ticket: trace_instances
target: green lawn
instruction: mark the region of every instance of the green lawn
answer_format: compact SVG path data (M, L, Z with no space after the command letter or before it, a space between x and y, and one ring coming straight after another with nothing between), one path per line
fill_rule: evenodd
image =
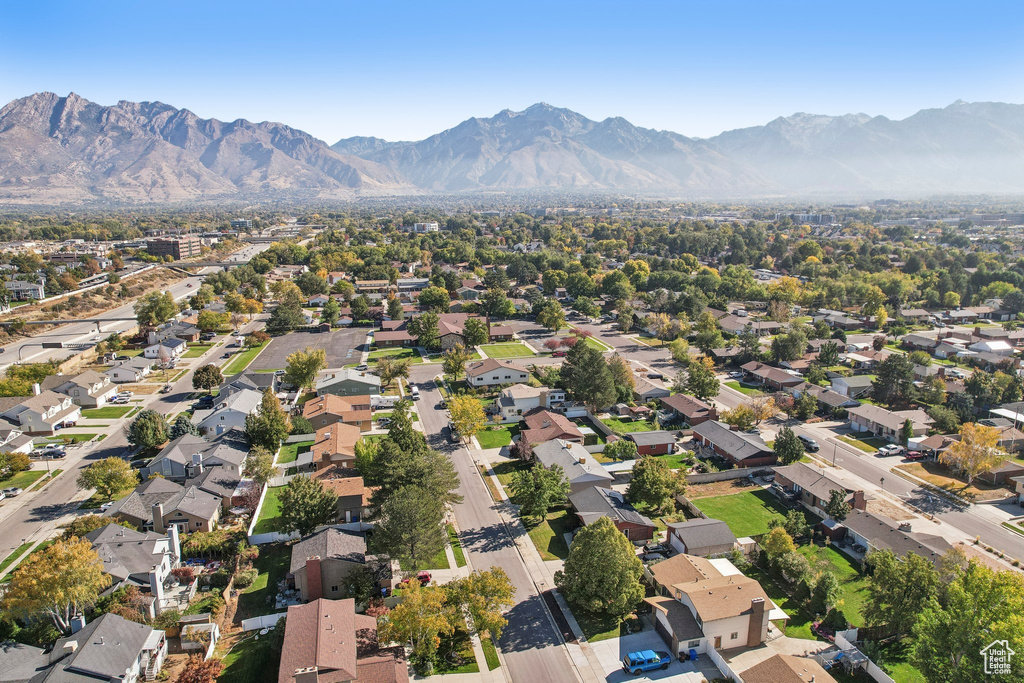
M182 356L182 358L199 358L213 347L213 344L199 343L189 345L186 351Z
M518 424L502 426L497 428L485 428L477 433L476 437L482 449L499 448L510 444L514 436L519 435L520 429Z
M589 346L598 350L603 353L609 351L615 350L610 346L602 341L591 336L587 336L585 339L585 343Z
M791 595L796 586L789 586L778 583L757 565L753 565L745 571L746 575L758 581L771 600L791 618L787 622L775 622L780 627L785 623L785 633L788 637L812 640L819 639L810 630L813 616L806 612L797 602L792 600Z
M444 548L442 548L439 552L419 565L415 565L404 560L400 561L400 566L403 571L410 572L422 570L446 570L450 568Z
M839 436L838 439L866 453L875 453L881 447L888 444L885 440L875 437L867 437L860 439L850 436Z
M492 469L503 487L507 489L511 482L513 474L520 470L526 469L530 466L518 460L508 460L492 465ZM506 489L506 494L510 494Z
M465 674L478 673L479 669L468 632L464 629L459 629L451 636L441 636L441 641L438 648L436 661L433 674L437 675L452 674Z
M602 422L611 429L618 434L653 431L655 430L655 426L652 421L644 420L633 420L613 418L601 418Z
M46 470L26 470L15 474L7 478L0 481L0 488L18 488L27 489L38 481L42 477L46 475Z
M623 626L623 619L604 614L600 615L591 615L575 609L573 613L587 641L591 643L627 635Z
M265 347L266 343L253 347L234 354L232 357L222 369L222 372L225 377L235 375L242 372L256 357Z
M456 563L457 567L465 567L467 563L461 542L452 524L446 524L446 530Z
M762 489L754 491L745 491L741 493L697 499L693 501L697 507L711 518L726 522L737 537L761 535L769 531L768 522L772 517L783 519L788 511L774 495ZM819 520L805 511L804 514L815 523Z
M503 343L487 344L480 347L488 357L500 359L501 358L530 357L535 355L530 349L523 344L518 342L507 342Z
M281 543L259 545L259 555L254 564L259 573L253 584L242 591L239 596L236 618L238 620L274 612L273 599L277 592L277 585L289 571L291 552L289 545Z
M693 458L693 454L687 451L682 451L684 452L657 456L656 457L661 460L671 469L684 469L689 466L684 462Z
M368 363L373 363L384 357L389 357L398 360L409 360L413 363L422 363L422 357L416 349L403 347L401 348L388 348L378 349L370 352L368 356Z
M752 395L761 393L760 389L751 385L743 384L737 381L725 381L724 385L742 393L746 395Z
M81 412L84 419L117 419L125 416L135 408L131 406L104 406L104 407L93 409L83 409Z
M277 683L281 652L272 646L275 638L258 636L256 631L253 634L237 642L222 660L223 668L217 679L218 683Z
M489 671L492 671L500 667L500 661L495 647L490 637L488 636L481 639L481 644L485 657Z
M21 545L9 554L0 564L0 572L5 570L18 558L23 554L33 545L34 541L29 541Z
M280 495L285 487L280 486L268 488L258 521L253 530L254 534L268 533L281 530L281 510Z
M573 519L569 511L564 509L549 512L546 518L538 524L535 520L524 521L530 537L543 560L567 559L569 551L562 534L571 530Z
M286 464L296 461L298 454L309 450L314 442L310 441L299 442L284 444L279 451L277 461L278 464Z
M381 418L389 417L393 414L392 411L387 411L385 412L379 412L374 414L373 417L375 421ZM419 416L417 412L410 412L409 415L412 422L416 422L419 420Z
M80 443L89 441L96 437L97 433L61 433L54 438L54 441L66 443Z
M882 669L897 683L926 683L926 679L920 671L909 662L910 652L912 645L912 639L906 638L881 647Z
M868 594L868 581L860 572L855 564L845 555L830 547L821 547L812 544L801 547L797 551L809 560L812 567L827 568L835 575L839 582L843 602L842 609L848 618L854 626L864 626L862 613Z

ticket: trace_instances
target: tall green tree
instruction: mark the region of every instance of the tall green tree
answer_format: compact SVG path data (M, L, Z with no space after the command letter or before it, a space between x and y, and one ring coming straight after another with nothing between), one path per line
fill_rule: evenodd
M153 291L143 296L135 302L134 309L137 321L141 327L155 327L168 321L178 313L178 307L170 292Z
M593 523L579 530L575 537L563 569L555 573L555 583L571 606L589 615L599 615L617 617L625 615L632 611L644 596L644 589L640 581L643 571L643 566L633 545L608 517L601 517Z
M557 334L558 330L566 326L566 319L561 304L554 300L549 300L538 313L536 317L537 323L543 327Z
M190 435L199 436L199 430L197 426L192 423L188 414L183 413L176 418L169 431L169 440L173 440L185 435Z
M632 478L627 488L626 497L629 502L663 514L675 509L675 497L685 490L685 478L670 469L663 459L643 455L634 466Z
M273 476L275 472L275 468L273 462L274 457L272 453L263 446L253 446L250 450L246 458L243 472L244 476L253 480L257 485L262 486L266 484Z
M442 355L442 369L445 375L452 379L453 381L457 381L465 372L466 363L470 360L471 356L470 352L461 344L457 344L449 349Z
M475 317L471 317L466 320L463 331L463 335L466 341L466 348L472 348L487 343L489 339L488 325L483 319Z
M168 441L169 429L165 416L151 409L146 409L137 414L129 426L127 437L130 444L142 448L154 448Z
M352 316L354 321L359 321L366 320L369 315L370 304L368 298L364 295L360 295L351 301L350 308Z
M879 364L876 371L876 377L872 382L872 395L876 401L889 406L906 406L915 395L913 367L913 363L903 354L893 354Z
M417 337L417 343L421 346L429 350L436 350L440 348L440 341L438 329L439 321L439 316L431 310L410 320L407 326L409 333Z
M837 522L842 522L849 514L852 508L846 500L846 490L834 489L830 491L829 499L825 505L825 511L831 519Z
M479 303L482 311L490 318L500 320L512 316L515 312L514 304L508 298L503 290L497 289L489 289L480 299Z
M298 350L287 356L286 361L287 365L284 376L285 381L301 389L308 389L312 387L319 372L327 367L326 352L323 348L306 347L302 350Z
M276 452L282 440L288 436L291 430L291 424L288 414L281 406L280 402L269 387L263 394L259 408L254 412L247 415L245 423L245 433L251 445L256 446L261 446L271 452Z
M557 465L548 468L536 462L531 468L515 472L510 483L513 499L520 507L520 511L523 516L543 519L549 509L555 505L564 504L569 494L569 484L561 467Z
M333 521L337 515L337 496L332 492L324 488L320 480L301 475L291 478L280 495L280 503L282 526L286 532L296 531L302 536L306 536L319 526Z
M321 314L321 320L332 326L336 324L340 317L341 307L337 299L331 297L324 305Z
M714 373L712 364L709 358L705 357L691 363L688 370L687 386L689 393L701 400L706 400L719 395L720 382Z
M512 606L515 589L504 570L499 567L495 567L488 570L477 570L470 573L468 577L457 579L444 585L448 595L448 602L459 606L461 611L467 611L479 634L489 634L493 641L499 640L503 629L508 622L503 613Z
M606 361L600 351L580 341L569 350L561 369L562 382L572 398L583 403L593 412L611 405L617 398L613 377Z
M887 625L897 633L904 634L909 632L924 609L937 597L939 585L937 572L929 559L915 554L908 554L900 558L888 550L871 552L865 560L870 568L867 599L863 614L869 625Z
M221 371L218 366L211 364L207 364L195 370L193 374L192 381L193 388L197 390L204 390L209 391L223 383L224 379Z
M132 468L127 461L119 457L114 456L97 461L81 471L77 481L78 489L94 489L104 498L109 501L116 495L132 488L139 483L138 472Z
M774 445L775 452L782 464L787 465L795 463L803 458L805 451L802 444L793 430L788 427L783 427L777 435Z
M377 517L373 540L376 551L404 561L413 568L420 569L433 557L443 550L446 542L446 533L443 525L444 505L431 492L417 486L405 486L394 491L384 502Z
M432 286L425 289L420 293L417 300L419 305L424 307L430 311L437 313L447 313L449 310L451 297L448 291L444 288Z

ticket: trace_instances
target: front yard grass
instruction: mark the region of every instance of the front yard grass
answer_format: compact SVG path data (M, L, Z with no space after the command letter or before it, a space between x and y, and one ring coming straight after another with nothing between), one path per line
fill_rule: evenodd
M585 339L585 343L589 346L596 349L602 353L615 350L611 346L598 339L588 335Z
M504 358L527 357L531 357L535 355L528 347L521 343L517 342L504 342L502 343L486 344L479 347L484 351L488 357L499 359Z
M579 611L573 611L573 615L576 619L587 642L592 643L619 637L626 634L622 628L623 622L622 618L605 614L593 615Z
M309 451L314 442L310 441L287 443L282 446L278 454L277 464L286 464L296 461L299 453Z
M125 416L134 409L132 406L115 406L114 405L91 409L83 409L81 412L83 418L88 419L117 419Z
M782 520L788 511L774 495L762 489L729 495L701 498L693 501L697 507L711 518L726 522L737 537L762 535L769 531L768 522L774 518ZM805 511L805 515L810 523L817 523L818 518Z
M95 433L68 433L62 432L54 437L54 441L62 442L67 444L76 443L81 443L90 441L98 435Z
M875 437L866 437L861 439L851 436L839 436L838 439L843 442L853 446L862 451L868 453L875 453L881 447L888 444L885 440Z
M477 433L476 437L482 449L500 448L511 444L513 438L520 433L520 428L518 424L506 425L495 428L490 428L486 427Z
M465 674L478 673L479 669L469 634L465 629L458 629L450 636L442 636L440 644L438 648L436 661L433 673L437 675L452 674Z
M291 552L290 547L283 543L261 544L259 555L253 565L258 571L258 576L252 585L242 590L238 598L238 606L235 619L239 622L246 618L274 612L274 600L279 582L284 579L289 569Z
M272 487L267 489L264 502L258 519L253 531L254 534L259 534L272 532L281 530L281 509L280 494L283 493L284 486Z
M746 395L753 395L761 393L760 389L752 385L745 384L737 381L725 381L724 385Z
M653 431L655 430L655 425L650 420L626 420L615 418L601 418L601 422L618 434Z
M924 461L895 466L900 470L917 477L954 495L977 501L994 500L1010 496L1011 492L1005 488L984 483L976 478L972 484L968 485L965 479L954 473L945 466L937 462Z
M232 376L242 372L256 357L266 346L267 342L257 346L251 347L233 355L232 357L222 369L222 372L225 377Z
M195 343L189 345L188 348L182 356L182 358L199 358L212 348L215 345L206 343Z
M0 572L2 572L8 568L12 563L22 555L33 545L34 541L29 541L21 545L9 554L0 564Z
M543 560L547 561L559 559L563 560L567 559L569 550L563 535L571 530L573 525L573 519L568 509L562 509L549 512L544 520L539 522L533 519L528 521L524 519L523 522L531 539Z
M450 568L444 548L442 548L438 553L424 561L421 565L416 566L404 560L400 562L400 566L403 571L409 572L423 570L446 570Z
M395 360L408 360L415 364L424 362L421 355L415 348L399 347L393 348L385 348L374 350L369 353L367 363L376 363L380 358L389 357Z
M0 481L0 488L20 488L26 490L37 482L41 478L46 475L46 470L27 470L13 474L7 478Z
M481 645L489 671L492 671L500 667L500 661L494 644L489 635L481 638Z
M511 482L513 474L518 471L528 469L529 465L519 460L506 460L492 465L492 469L502 486L506 488L506 495L512 496L507 490Z

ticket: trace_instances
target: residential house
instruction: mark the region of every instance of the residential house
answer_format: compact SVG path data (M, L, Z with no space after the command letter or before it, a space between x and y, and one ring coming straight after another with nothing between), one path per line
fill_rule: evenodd
M698 425L706 421L718 419L718 413L716 408L694 397L681 393L660 398L660 403L665 411L668 422L678 422L692 426Z
M542 443L558 439L583 445L585 437L575 424L563 415L541 408L536 408L523 416L524 426L520 434L520 439L532 444Z
M307 301L307 306L312 307L322 307L330 300L330 296L325 294L315 294L309 297Z
M356 613L354 599L332 600L321 598L301 605L293 605L288 608L278 678L278 683L337 683L360 681L376 683L408 683L408 668L404 660L404 648L398 647L389 649L379 648L377 641L377 620L373 617Z
M472 317L480 319L487 325L487 318L463 313L443 313L439 315L438 328L438 333L441 350L444 351L459 345L468 346L464 334L465 325L467 320Z
M356 426L360 431L369 431L373 425L372 412L369 397L363 396L357 396L345 397L332 394L325 395L309 400L303 405L302 415L316 429L339 423Z
M468 364L465 372L468 385L476 387L485 387L498 386L506 384L524 383L529 380L530 373L504 360L488 358L484 360L473 362Z
M45 298L45 280L36 283L19 280L8 280L4 284L12 299L17 301L34 300L39 300Z
M925 323L931 315L925 309L917 308L901 308L899 311L899 316L915 323Z
M921 350L932 354L939 342L935 337L917 333L910 333L900 338L900 345L904 348L910 351Z
M919 409L899 411L890 411L882 407L869 404L865 404L849 408L847 412L851 429L858 432L869 433L892 442L899 441L905 421L911 420L913 438L923 436L934 421L925 411Z
M181 592L177 590L179 582L170 572L179 565L180 559L179 531L177 526L168 527L166 533L142 532L112 523L86 534L85 538L103 562L103 572L111 577L111 584L106 591L107 595L126 586L135 586L147 599L147 611L151 618L167 610L180 608Z
M390 562L383 561L367 553L365 534L328 527L304 538L292 546L288 580L295 588L304 602L323 598L338 599L347 593L344 584L347 577L354 571L367 568L385 576L379 587L386 587L391 576L389 571L379 572L379 568L390 567Z
M221 399L244 389L262 393L269 390L273 393L277 393L279 375L268 372L243 372L226 379L219 387L217 397Z
M638 403L646 403L652 400L661 399L671 395L671 391L663 386L650 380L650 379L640 376L635 376L634 381L633 394Z
M197 410L193 413L192 422L199 430L201 434L220 435L233 429L244 430L246 419L250 414L258 412L263 396L262 392L249 389L244 389L222 397L218 395L212 408L208 409Z
M714 519L703 519L699 518L668 524L667 539L669 546L677 552L691 556L711 558L727 555L737 546L737 539L725 522Z
M737 467L761 467L777 463L777 455L759 436L736 431L731 426L716 420L709 420L693 428L693 440L695 444L711 449L714 453L730 462Z
M856 399L865 397L871 394L873 378L868 375L855 375L848 377L835 377L831 379L831 389L842 396L851 399Z
M394 330L382 330L374 333L373 341L377 348L390 348L411 347L416 345L417 338L405 329L398 329Z
M319 471L337 467L344 469L353 469L355 462L355 447L361 438L360 429L354 425L342 423L335 423L317 429L313 445L308 453L307 458L314 471ZM302 468L306 463L300 454L300 459L295 466Z
M638 455L663 455L672 453L675 451L677 439L675 432L660 430L648 431L628 433L623 436L637 445Z
M641 545L651 540L655 535L656 527L653 521L639 513L624 499L623 494L608 488L590 486L569 495L569 500L582 526L588 526L604 516L610 518L618 529L634 544Z
M865 495L863 491L846 484L836 475L839 471L832 468L823 468L805 463L797 463L775 468L776 482L788 493L796 495L803 504L817 514L823 516L829 516L825 509L831 497L833 491L841 491L846 501L855 509L866 509Z
M513 341L514 337L514 331L511 326L490 324L489 329L489 340L491 343L506 342Z
M780 653L776 654L741 672L740 676L745 683L836 683L836 679L815 660L809 657Z
M736 362L739 357L743 354L743 350L737 346L730 346L711 350L711 355L715 363L722 365Z
M41 384L42 390L51 390L70 397L75 404L84 408L98 408L106 405L108 401L116 395L117 389L113 384L109 375L99 373L93 370L89 370L75 375L55 375L45 378Z
M15 452L19 453L30 454L34 449L34 441L32 437L27 435L16 425L9 421L4 419L0 419L0 453L11 453Z
M328 273L326 280L329 286L333 287L336 284L346 279L344 271L332 271Z
M396 285L400 295L406 294L410 296L414 293L420 292L430 286L429 278L413 278L397 278Z
M1015 477L1024 476L1024 464L1014 460L1008 459L1004 459L1002 462L990 470L978 475L978 479L992 485L999 486L1010 484Z
M167 655L167 640L165 632L124 618L116 614L107 613L68 636L57 640L49 654L45 672L31 679L40 683L66 683L96 681L116 681L120 683L136 683L141 680L156 681Z
M748 317L744 317L731 314L727 314L717 320L723 331L734 335L738 335L744 332L748 329L757 332L759 336L775 335L789 327L788 324L767 320L752 320Z
M899 557L914 554L926 558L938 567L943 556L952 546L940 536L899 530L871 512L855 509L842 521L842 526L846 531L846 538L854 544L861 544L869 550L889 550Z
M81 408L74 404L71 397L48 390L41 391L38 384L33 386L36 393L31 397L0 397L0 417L17 426L23 434L34 434L45 435L52 434L63 427L76 423L81 418Z
M380 394L381 384L380 378L367 372L359 371L352 369L342 369L340 370L327 370L316 383L315 390L317 396L332 394L340 396L369 396L375 394Z
M167 338L155 344L146 347L143 354L144 358L166 362L178 359L184 354L187 349L187 342L176 338Z
M196 476L186 479L184 483L185 488L193 486L201 491L208 493L217 497L221 500L222 514L228 512L231 508L242 504L245 489L241 477L229 469L222 467L211 466L205 468Z
M497 399L490 408L491 411L500 414L502 422L510 422L519 421L523 415L538 409L551 409L564 403L566 398L564 390L544 387L532 387L526 384L519 383L502 389Z
M147 339L149 345L155 345L167 339L175 338L187 342L195 342L199 340L201 335L199 328L190 323L182 321L173 321L164 324L156 328L149 331Z
M673 586L680 583L686 583L703 580L724 575L711 560L704 557L680 553L661 561L648 565L645 570L645 575L657 595L671 598L673 594Z
M560 439L554 439L534 446L533 451L535 461L547 468L559 465L570 486L570 493L576 493L593 487L610 488L615 478L578 442L573 442Z
M818 404L816 411L834 415L838 412L860 404L860 402L827 388L805 383L789 389L795 398L799 398L805 392L814 396Z
M749 381L778 391L797 385L803 382L802 378L798 375L790 373L778 368L755 361L752 361L740 366Z
M221 497L208 492L193 485L186 486L158 477L144 482L126 496L115 502L104 514L112 518L122 519L142 528L150 528L160 533L171 526L176 526L183 532L212 531L218 523L223 507Z
M941 313L940 318L948 324L963 325L973 324L978 321L979 315L975 311L968 309L959 309L957 310L948 310Z
M139 471L142 478L147 479L153 474L158 474L166 479L183 483L188 479L199 477L206 469L218 468L240 478L242 474L249 449L248 442L242 430L236 429L223 432L209 439L199 436L186 434L171 441L144 467Z
M1005 340L982 340L971 344L968 348L969 350L978 353L988 353L1004 357L1009 357L1013 356L1015 351L1013 346Z
M138 356L120 361L106 372L114 383L135 383L142 382L152 371L154 364L153 360L142 356Z

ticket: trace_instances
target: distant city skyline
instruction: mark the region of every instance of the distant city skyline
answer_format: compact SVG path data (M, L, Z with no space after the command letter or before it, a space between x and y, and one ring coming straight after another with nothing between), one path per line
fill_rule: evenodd
M627 9L613 3L519 3L510 7L457 2L429 5L400 2L374 6L297 2L198 5L189 11L129 2L94 4L53 2L9 6L0 27L0 99L3 103L38 91L71 92L105 105L121 100L158 100L208 118L276 121L304 130L329 143L351 136L373 136L393 140L417 140L451 127L472 116L489 117L504 109L521 110L542 101L598 120L619 115L640 126L702 138L801 112L832 115L863 113L901 119L925 108L945 107L956 100L1024 102L1024 58L1018 49L1024 22L1024 5L990 2L982 13L956 2L858 3L856 10L820 3L650 3Z

